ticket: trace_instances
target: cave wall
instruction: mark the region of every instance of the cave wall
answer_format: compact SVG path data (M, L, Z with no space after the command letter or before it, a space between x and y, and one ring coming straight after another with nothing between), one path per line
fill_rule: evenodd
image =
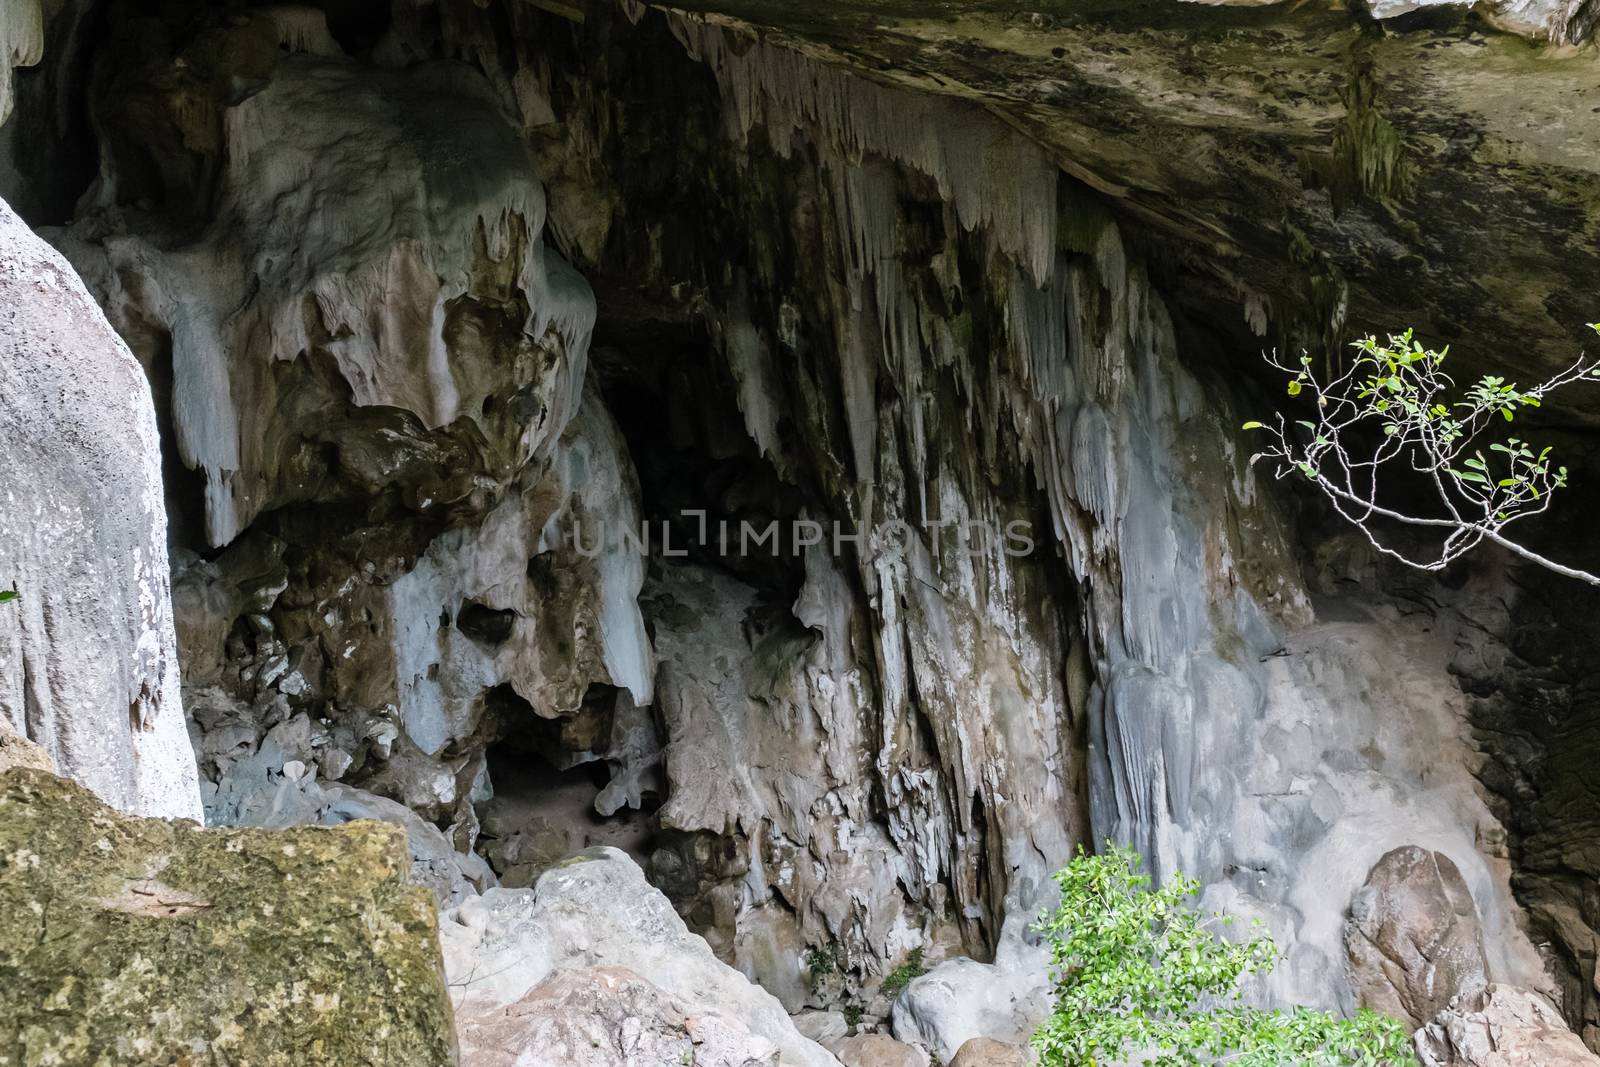
M1247 241L1244 261L1175 239L1170 217L1107 186L1106 141L1048 135L1019 113L833 66L840 51L631 4L591 7L581 22L523 5L399 2L387 14L334 18L313 7L107 6L87 101L100 162L70 226L52 232L148 371L162 412L185 690L212 820L329 820L403 803L415 853L454 899L508 871L544 848L505 822L488 754L515 739L559 770L604 766L595 816L647 816L649 871L698 931L790 1006L852 1002L883 1014L876 983L911 950L990 957L1008 917L1031 916L1074 845L1115 838L1206 883L1206 904L1266 920L1287 954L1264 996L1350 1009L1367 994L1344 975L1344 911L1380 855L1407 843L1446 854L1460 869L1483 922L1492 978L1560 992L1572 1021L1593 1019L1593 919L1580 819L1524 817L1479 786L1540 777L1561 740L1537 731L1538 755L1484 754L1469 724L1520 718L1525 703L1490 664L1464 698L1446 668L1471 676L1467 647L1496 662L1513 628L1479 610L1519 596L1501 566L1478 569L1420 610L1338 536L1300 544L1319 517L1257 477L1235 446L1243 327L1289 329L1294 293L1263 294L1261 262L1294 285L1323 269ZM733 555L695 533L685 506L717 523L818 522L825 541ZM1010 555L998 539L969 554L949 529L1025 523L1034 550ZM1524 927L1560 928L1553 986ZM594 530L635 530L648 521L661 537L581 549ZM1586 708L1581 668L1567 669L1564 707ZM1293 324L1309 342L1345 322L1340 316ZM1130 174L1170 163L1146 145ZM1332 194L1307 192L1326 231ZM1577 775L1554 768L1556 806Z

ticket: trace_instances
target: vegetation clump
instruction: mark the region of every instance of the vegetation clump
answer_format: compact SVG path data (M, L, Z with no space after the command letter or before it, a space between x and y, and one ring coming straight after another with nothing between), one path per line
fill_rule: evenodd
M1268 972L1278 958L1275 944L1256 926L1245 940L1226 940L1214 927L1228 920L1203 916L1190 905L1199 884L1178 874L1158 889L1139 869L1140 857L1130 849L1112 847L1103 855L1080 854L1055 876L1063 894L1059 908L1039 925L1051 951L1055 999L1053 1013L1032 1038L1043 1067L1092 1067L1125 1060L1149 1067L1279 1067L1290 1064L1315 1064L1327 1067L1416 1067L1407 1031L1398 1020L1365 1010L1350 1018L1304 1008L1271 1010L1245 1005L1239 984L1246 978Z
M1553 392L1575 383L1600 381L1600 360L1582 354L1560 374L1527 388L1498 375L1484 375L1462 390L1442 368L1449 350L1426 348L1409 329L1382 342L1372 335L1353 343L1354 358L1342 368L1319 369L1309 355L1293 364L1269 354L1266 362L1287 375L1286 394L1306 407L1305 418L1246 422L1243 429L1261 433L1266 444L1251 460L1275 460L1277 478L1298 473L1318 488L1338 513L1362 533L1375 551L1421 570L1438 571L1486 541L1554 572L1599 586L1600 576L1558 563L1528 548L1517 536L1522 521L1548 511L1556 492L1568 485L1568 470L1553 461L1551 450L1504 431L1520 412L1537 407Z
M892 997L897 995L914 979L926 973L927 969L924 962L924 950L920 946L911 950L901 964L888 973L882 983L881 990L887 995Z

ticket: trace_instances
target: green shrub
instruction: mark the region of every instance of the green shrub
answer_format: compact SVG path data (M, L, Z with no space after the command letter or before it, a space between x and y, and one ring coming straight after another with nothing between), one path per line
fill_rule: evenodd
M927 969L924 963L924 951L920 946L911 950L904 961L884 978L881 988L883 993L891 997L898 995L913 979L926 973Z
M1409 1037L1400 1021L1365 1010L1350 1019L1309 1009L1269 1010L1247 1006L1240 1001L1239 981L1270 970L1278 955L1272 939L1257 930L1244 942L1226 941L1212 928L1217 919L1202 916L1189 904L1200 886L1178 875L1158 889L1139 870L1141 858L1130 849L1112 847L1102 856L1079 855L1055 877L1063 892L1059 910L1041 920L1054 965L1055 1004L1052 1016L1033 1036L1043 1067L1090 1067L1143 1054L1142 1067L1204 1067L1221 1062L1233 1067L1284 1067L1310 1064L1338 1067L1416 1067Z
M805 954L805 965L814 978L834 974L843 970L842 953L838 945L833 944L810 947Z

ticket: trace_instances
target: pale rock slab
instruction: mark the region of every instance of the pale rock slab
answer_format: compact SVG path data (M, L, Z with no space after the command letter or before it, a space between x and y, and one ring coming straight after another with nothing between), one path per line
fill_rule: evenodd
M681 1001L621 966L556 970L516 1002L492 1013L457 1017L462 1067L634 1067L648 1063L681 1067L779 1067L779 1049L734 1021L717 1015L698 1014Z
M0 716L48 752L60 773L82 783L111 805L132 814L199 819L200 807L195 762L185 730L172 611L158 441L151 395L142 371L70 266L0 201L0 582L20 593L18 599L0 606Z
M1422 1067L1596 1067L1600 1061L1566 1025L1559 1012L1540 994L1498 984L1460 996L1414 1037Z
M1007 1043L985 1038L974 1038L964 1043L950 1062L949 1067L1030 1067L1034 1061L1030 1051L1026 1046Z
M1049 960L1046 948L1026 942L1021 916L1015 911L1008 920L993 964L965 958L950 959L910 982L894 1003L892 1016L894 1035L905 1043L926 1047L939 1062L950 1062L964 1046L979 1038L1025 1046L1034 1031L1048 1016L1050 1008Z
M917 1047L905 1044L881 1033L867 1033L836 1040L827 1046L838 1058L845 1067L929 1067L929 1058L927 1052Z
M690 933L667 899L647 883L640 868L619 849L591 848L544 874L533 890L494 889L443 914L440 939L458 1019L491 1018L519 1001L559 968L622 967L687 1005L691 1012L734 1020L778 1049L781 1063L795 1067L839 1067L838 1061L822 1047L801 1036L777 1000L714 956L703 938Z

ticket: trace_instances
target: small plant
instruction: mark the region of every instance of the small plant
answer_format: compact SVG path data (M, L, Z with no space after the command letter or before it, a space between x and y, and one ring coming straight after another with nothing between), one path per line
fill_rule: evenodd
M807 968L815 978L838 973L843 969L842 954L838 945L831 944L814 946L807 950L804 957Z
M864 1011L861 1005L855 1002L846 1002L843 1007L842 1012L848 1026L854 1028L860 1025L864 1018Z
M903 962L887 974L881 985L882 992L891 997L898 995L912 980L926 973L927 969L924 963L924 949L919 946L910 951Z
M1567 370L1525 389L1499 375L1485 375L1462 392L1441 368L1449 351L1425 348L1409 329L1381 343L1372 335L1354 343L1355 357L1338 373L1319 370L1309 355L1292 365L1271 353L1266 362L1288 375L1287 394L1309 405L1305 418L1289 421L1280 413L1270 423L1250 421L1242 428L1263 434L1266 444L1251 460L1274 459L1278 479L1298 472L1317 487L1342 517L1360 530L1374 550L1422 570L1439 571L1486 540L1558 574L1600 586L1600 576L1560 564L1525 547L1508 532L1515 522L1548 511L1556 491L1567 486L1568 470L1551 459L1551 450L1502 433L1524 409L1537 408L1548 394L1576 382L1600 380L1600 363L1582 354ZM1427 549L1397 546L1388 534L1400 526L1438 539Z
M1054 964L1055 1005L1051 1016L1032 1038L1043 1067L1089 1067L1127 1059L1152 1067L1206 1067L1223 1062L1233 1067L1280 1067L1291 1064L1316 1064L1325 1067L1416 1067L1405 1027L1397 1020L1364 1010L1349 1019L1305 1008L1265 1010L1241 1003L1239 984L1244 978L1269 971L1278 957L1274 942L1256 928L1249 939L1233 943L1212 930L1218 919L1201 916L1189 903L1199 884L1178 875L1158 889L1138 869L1142 861L1133 850L1111 846L1104 856L1079 855L1055 877L1063 892L1059 909L1040 921Z

